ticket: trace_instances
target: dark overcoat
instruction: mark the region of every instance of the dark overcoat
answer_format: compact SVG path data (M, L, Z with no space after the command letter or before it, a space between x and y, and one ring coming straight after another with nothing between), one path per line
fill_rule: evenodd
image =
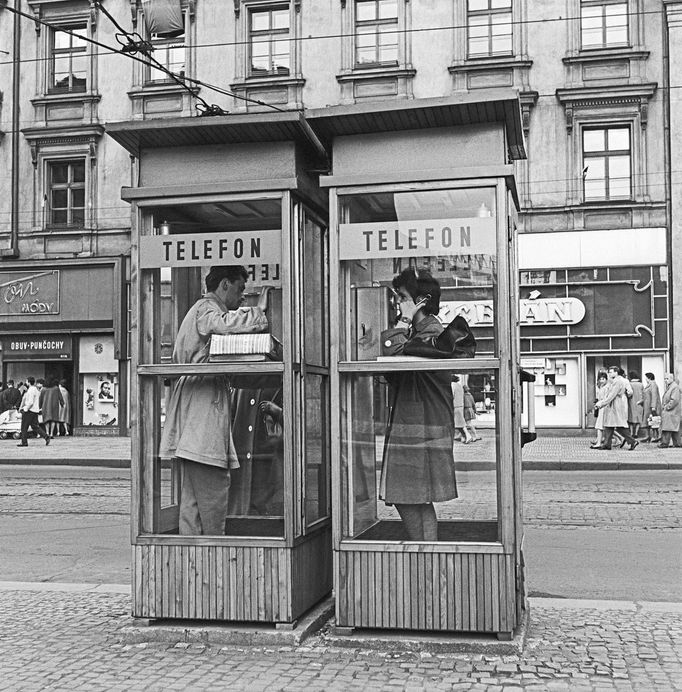
M419 504L446 501L457 497L453 451L454 427L454 411L450 371L412 371L388 375L390 410L383 455L380 489L380 497L388 504ZM406 343L413 340L424 341L441 333L444 328L435 316L429 315L408 331L393 329L382 333L382 347L385 355L401 355Z

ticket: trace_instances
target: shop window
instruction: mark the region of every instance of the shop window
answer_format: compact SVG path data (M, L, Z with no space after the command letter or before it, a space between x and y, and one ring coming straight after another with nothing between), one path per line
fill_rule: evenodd
M81 92L86 91L88 70L87 61L87 44L84 39L87 35L87 27L83 24L63 26L70 34L60 28L52 29L50 33L50 60L49 93L58 93Z
M585 201L599 201L619 199L629 199L631 195L631 136L629 127L606 127L604 128L584 128L582 134L584 197Z
M355 4L356 35L355 40L355 62L357 66L396 65L398 61L398 0L357 0Z
M171 38L163 37L156 35L151 35L151 42L154 47L153 56L167 71L171 72L179 77L184 77L186 73L186 50L184 34ZM164 71L152 65L148 65L146 82L174 82L174 80Z
M512 0L468 0L467 24L468 30L468 57L507 55L513 54L512 41L513 36L512 27Z
M272 7L262 7L254 8L249 11L249 72L250 76L290 75L290 12L288 4Z
M48 192L47 196L49 208L48 212L49 218L48 224L52 226L67 226L82 227L85 222L85 190L86 186L85 159L78 159L69 161L54 161L48 163Z
M582 0L580 9L581 27L580 33L581 39L581 48L586 49L595 49L628 45L628 3L605 0Z

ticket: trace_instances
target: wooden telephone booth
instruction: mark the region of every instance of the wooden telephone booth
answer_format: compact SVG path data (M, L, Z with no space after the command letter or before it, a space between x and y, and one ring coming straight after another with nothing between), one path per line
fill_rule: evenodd
M119 123L108 126L108 134L126 148L137 162L137 185L123 190L123 198L132 204L131 345L133 455L132 464L133 613L134 617L268 622L289 625L331 591L332 569L329 466L330 462L329 278L326 198L306 171L324 164L326 153L299 112ZM164 457L160 450L165 425L169 425L170 405L179 383L210 382L216 394L206 405L206 418L217 407L227 415L239 466L231 471L227 522L213 535L179 535L182 484L179 459ZM212 265L240 265L246 268L246 304L255 305L267 287L268 347L217 349L209 356L209 346L182 363L173 358L177 334L188 312L206 290L205 277ZM201 412L192 411L199 433L209 438L225 436L225 429L202 430ZM280 420L266 420L262 403L277 405Z
M494 633L507 639L519 623L524 605L521 506L521 411L515 221L518 204L511 160L525 157L518 96L504 89L447 98L333 108L309 114L314 128L333 150L333 174L321 183L330 190L332 399L339 404L332 421L332 437L336 622L338 627ZM438 318L445 325L459 313L468 320L478 342L475 358L428 358L397 354L392 349L400 313L391 281L406 270L421 281L426 271L440 291ZM454 441L454 458L494 462L494 470L471 473L456 471L457 497L440 490L433 450L452 448L452 432L433 429L434 406L423 401L421 389L437 386L441 404L459 385L473 396L478 436L485 438L468 446ZM404 506L428 506L436 496L437 538L412 541L401 517Z

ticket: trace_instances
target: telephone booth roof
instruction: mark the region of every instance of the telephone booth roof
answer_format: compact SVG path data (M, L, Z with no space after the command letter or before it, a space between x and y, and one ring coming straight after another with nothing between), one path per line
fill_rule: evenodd
M141 150L149 148L192 146L257 142L294 141L322 159L327 157L333 137L368 133L448 127L497 122L504 123L510 157L515 160L524 159L526 155L518 92L512 89L500 88L457 94L446 97L407 100L390 102L374 102L328 107L303 111L275 111L208 117L176 118L159 120L114 122L106 125L106 132L130 153L138 157Z

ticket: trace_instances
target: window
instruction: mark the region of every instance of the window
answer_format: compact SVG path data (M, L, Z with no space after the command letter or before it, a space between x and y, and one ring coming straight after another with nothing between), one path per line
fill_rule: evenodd
M76 26L65 26L64 29L73 33L68 33L59 29L54 29L51 34L50 55L50 79L49 86L51 92L86 92L87 76L87 45L84 39L87 31L85 24Z
M355 61L358 66L398 64L398 0L357 0L355 6L356 13L355 40Z
M600 48L611 46L628 44L628 7L626 2L611 2L604 0L597 2L593 0L582 0L581 5L581 44L583 49Z
M249 72L251 76L286 75L290 74L290 13L288 5L254 9L249 12L249 42L250 64Z
M157 61L169 71L178 76L184 76L186 69L186 51L184 35L172 38L160 37L152 34L151 39L154 48L153 57ZM150 66L148 72L147 81L152 82L164 82L173 81L165 72L157 68Z
M85 219L85 159L76 159L78 160L48 162L48 174L49 190L48 197L49 209L48 224L53 225L83 226Z
M631 198L631 140L629 127L610 127L612 128L583 129L583 161L584 197L585 201L627 199Z
M512 0L468 0L468 14L467 18L468 34L468 56L488 56L508 54L512 54Z

